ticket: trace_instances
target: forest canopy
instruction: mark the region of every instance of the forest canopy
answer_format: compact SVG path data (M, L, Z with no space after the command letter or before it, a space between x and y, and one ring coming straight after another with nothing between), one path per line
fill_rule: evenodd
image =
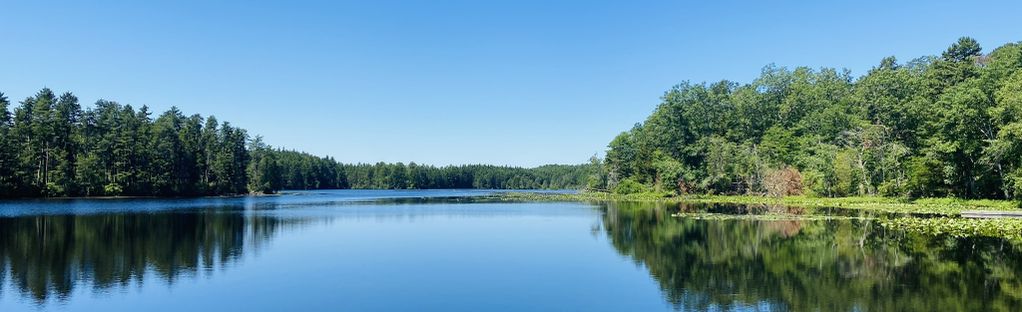
M241 194L251 192L271 193L283 189L377 188L384 189L433 188L544 189L579 188L591 174L589 165L552 165L530 168L484 165L471 165L438 167L411 163L343 164L333 159L267 146L258 135L252 139L246 131L210 116L186 115L175 107L153 118L148 106L135 107L99 99L92 108L82 109L77 97L68 92L58 95L47 87L20 102L11 110L11 102L0 92L0 197L112 196L121 195L150 196L184 196Z
M682 83L667 90L655 111L643 122L612 139L599 176L591 181L590 188L611 189L624 193L651 190L680 193L746 194L841 196L870 195L918 197L1022 198L1022 70L1022 45L1009 43L985 54L975 39L963 37L938 56L928 56L901 63L891 56L883 59L863 76L855 78L845 69L766 66L753 82L742 84L726 80L712 83Z

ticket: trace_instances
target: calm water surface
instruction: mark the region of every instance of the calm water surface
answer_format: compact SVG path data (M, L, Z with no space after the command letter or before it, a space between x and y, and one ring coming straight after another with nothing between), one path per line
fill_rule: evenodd
M0 311L195 311L204 310L491 311L543 310L550 311L790 310L795 311L1022 311L1022 257L1018 246L1001 240L917 236L886 230L867 220L782 221L700 220L671 217L672 212L696 210L724 213L754 213L762 208L685 205L505 202L486 197L491 191L453 190L411 191L342 191L292 192L281 196L234 198L0 201Z

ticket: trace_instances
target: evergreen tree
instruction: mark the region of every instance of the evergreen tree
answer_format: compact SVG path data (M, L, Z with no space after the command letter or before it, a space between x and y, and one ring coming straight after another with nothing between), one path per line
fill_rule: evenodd
M14 143L14 136L12 132L13 122L9 109L10 102L4 94L0 91L0 198L14 196L17 192L18 183L15 170L18 166Z

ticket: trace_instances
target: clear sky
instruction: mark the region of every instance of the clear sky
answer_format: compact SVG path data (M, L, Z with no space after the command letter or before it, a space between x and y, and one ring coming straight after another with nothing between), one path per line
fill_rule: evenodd
M72 91L89 107L100 98L138 106L146 103L158 113L174 105L187 113L211 114L264 137L269 144L330 156L344 162L409 161L432 164L485 163L530 166L548 163L580 163L603 150L613 136L647 117L667 88L682 81L752 80L764 65L849 68L857 76L890 54L904 61L920 56L938 54L962 35L973 36L988 50L1005 43L1022 40L1022 4L1016 1L953 2L933 1L795 1L778 3L725 1L493 1L281 1L273 4L256 1L4 1L0 6L0 89L16 102L46 86L59 92Z

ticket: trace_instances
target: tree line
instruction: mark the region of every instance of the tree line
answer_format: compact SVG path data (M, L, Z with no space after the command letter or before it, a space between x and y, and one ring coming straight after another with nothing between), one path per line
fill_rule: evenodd
M256 138L252 143L251 190L264 192L281 189L296 190L321 189L485 189L576 189L584 187L588 179L595 174L591 165L547 165L531 168L475 164L469 165L436 166L411 163L399 163L351 164L341 163L330 157L319 157L307 153L269 147Z
M241 194L251 192L271 193L283 189L379 188L386 189L425 188L489 188L512 189L537 188L580 188L591 174L589 165L553 165L531 168L476 165L439 167L414 164L343 164L333 159L269 146L258 136L251 138L246 131L210 116L186 115L175 107L155 117L146 105L139 108L99 99L92 108L82 109L77 97L69 92L58 95L47 87L11 108L11 102L0 92L0 197L112 196L121 195L148 196L187 196Z
M494 189L565 189L582 187L589 174L587 166L577 165L546 165L534 168L526 168L486 165L465 165L438 167L418 165L414 163L406 165L400 163L394 164L378 163L374 165L361 164L343 166L353 182L352 187L359 188L393 189L412 188L471 188Z
M852 77L848 70L799 68L790 69L769 64L752 83L741 84L727 80L711 83L682 83L666 91L654 112L644 121L611 140L605 159L595 161L601 170L587 182L591 188L610 189L625 193L659 190L678 193L757 194L787 195L804 193L821 196L876 195L918 197L951 196L969 198L1022 198L1022 70L1022 44L1010 42L985 55L975 39L962 37L939 56L925 56L903 64L888 56L861 77Z

